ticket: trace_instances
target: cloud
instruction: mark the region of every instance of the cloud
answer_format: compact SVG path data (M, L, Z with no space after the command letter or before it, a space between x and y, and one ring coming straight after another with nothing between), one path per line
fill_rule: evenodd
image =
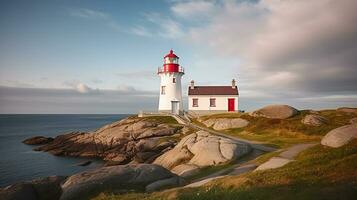
M38 88L28 88L6 87L0 86L0 113L40 113L73 114L82 113L86 114L127 113L138 113L139 110L155 110L157 105L158 96L158 92L131 90L133 91L107 90L101 90L99 95L84 95L72 89L60 89Z
M64 82L63 85L69 87L75 91L81 94L96 94L100 93L100 91L97 87L97 89L92 88L85 84L80 82L77 80L69 80Z
M172 12L177 16L191 20L196 18L197 17L206 17L212 13L215 9L215 7L214 2L206 1L186 1L184 2L178 2L174 4L171 8Z
M81 9L71 9L70 11L70 15L74 17L91 20L98 20L102 22L104 22L105 25L115 31L124 32L123 28L116 22L110 14L100 11L89 9L83 8L79 8Z
M328 95L332 93L357 94L357 69L356 65L357 61L357 26L354 25L357 20L357 12L355 12L357 1L351 0L336 1L332 0L321 0L311 1L305 0L297 1L263 0L258 2L238 1L225 1L215 4L217 11L211 17L208 24L200 26L191 27L186 39L191 43L199 46L203 45L217 56L221 56L236 59L236 70L241 76L241 90L260 91L280 96L293 94L303 96L317 94Z
M70 14L73 16L82 18L91 19L107 19L111 17L107 14L103 12L89 9L83 8L79 9L74 9L70 10Z
M139 25L135 25L137 26L132 27L130 31L130 33L140 36L150 37L153 36L153 33L149 30L143 26Z
M184 36L184 32L180 23L167 16L163 16L158 13L154 12L150 12L152 13L145 13L144 15L146 19L147 20L152 23L157 27L155 30L158 30L157 33L159 36L170 39L176 39L181 37Z
M80 84L77 84L75 88L77 92L78 90L78 92L83 94L92 93L98 93L99 91L99 89L95 89L91 88L88 86L82 83L78 83Z
M146 21L151 23L154 27L140 25L138 24L133 26L125 27L121 26L110 14L104 12L91 9L82 8L80 9L71 9L70 14L71 16L89 20L94 20L101 21L101 23L113 30L121 33L132 34L139 36L146 37L151 37L155 35L166 38L173 39L181 37L183 33L181 26L179 23L169 17L164 17L157 13L151 12L153 13L145 13L144 16Z

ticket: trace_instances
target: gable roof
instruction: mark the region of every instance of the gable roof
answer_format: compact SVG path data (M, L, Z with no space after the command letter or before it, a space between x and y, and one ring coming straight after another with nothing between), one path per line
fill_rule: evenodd
M237 86L234 88L231 87L233 86L194 86L193 90L189 85L188 94L189 95L239 95Z

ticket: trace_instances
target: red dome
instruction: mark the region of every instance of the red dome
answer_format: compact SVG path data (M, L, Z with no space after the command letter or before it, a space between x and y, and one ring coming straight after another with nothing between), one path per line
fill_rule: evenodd
M171 58L180 58L178 56L174 54L172 48L169 53L170 54L167 54L164 58L168 57Z

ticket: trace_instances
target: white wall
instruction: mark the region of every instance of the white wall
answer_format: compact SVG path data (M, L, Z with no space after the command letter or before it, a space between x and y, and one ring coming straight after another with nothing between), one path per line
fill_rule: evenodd
M171 73L168 72L164 73L160 73L159 75L161 79L160 87L159 106L159 111L167 111L171 110L171 101L176 100L180 101L179 108L179 110L183 110L182 97L182 93L181 80L183 73ZM165 93L166 94L161 94L161 86L166 86ZM173 78L176 78L176 83L173 83Z
M234 98L235 100L235 111L238 111L238 96L236 95L226 95L228 96L223 95L213 96L215 95L209 96L211 95L189 95L188 99L189 103L189 110L196 111L203 110L208 111L206 110L217 111L228 111L228 98ZM210 107L210 98L216 98L216 107ZM193 98L197 98L198 100L198 107L193 107L192 102L193 104Z

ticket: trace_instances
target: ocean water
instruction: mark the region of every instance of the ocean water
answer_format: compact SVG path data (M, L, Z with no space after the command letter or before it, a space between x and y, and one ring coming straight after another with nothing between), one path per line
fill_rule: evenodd
M89 169L98 167L103 165L103 161L85 158L78 158L54 156L45 152L39 152L31 150L36 146L22 144L22 141L27 138L39 135L53 137L65 133L78 130L83 131L95 130L106 124L122 119L129 115L120 114L116 115L0 115L0 188L19 181L27 180L54 175L69 175ZM93 161L89 166L77 166L77 164L89 160Z

